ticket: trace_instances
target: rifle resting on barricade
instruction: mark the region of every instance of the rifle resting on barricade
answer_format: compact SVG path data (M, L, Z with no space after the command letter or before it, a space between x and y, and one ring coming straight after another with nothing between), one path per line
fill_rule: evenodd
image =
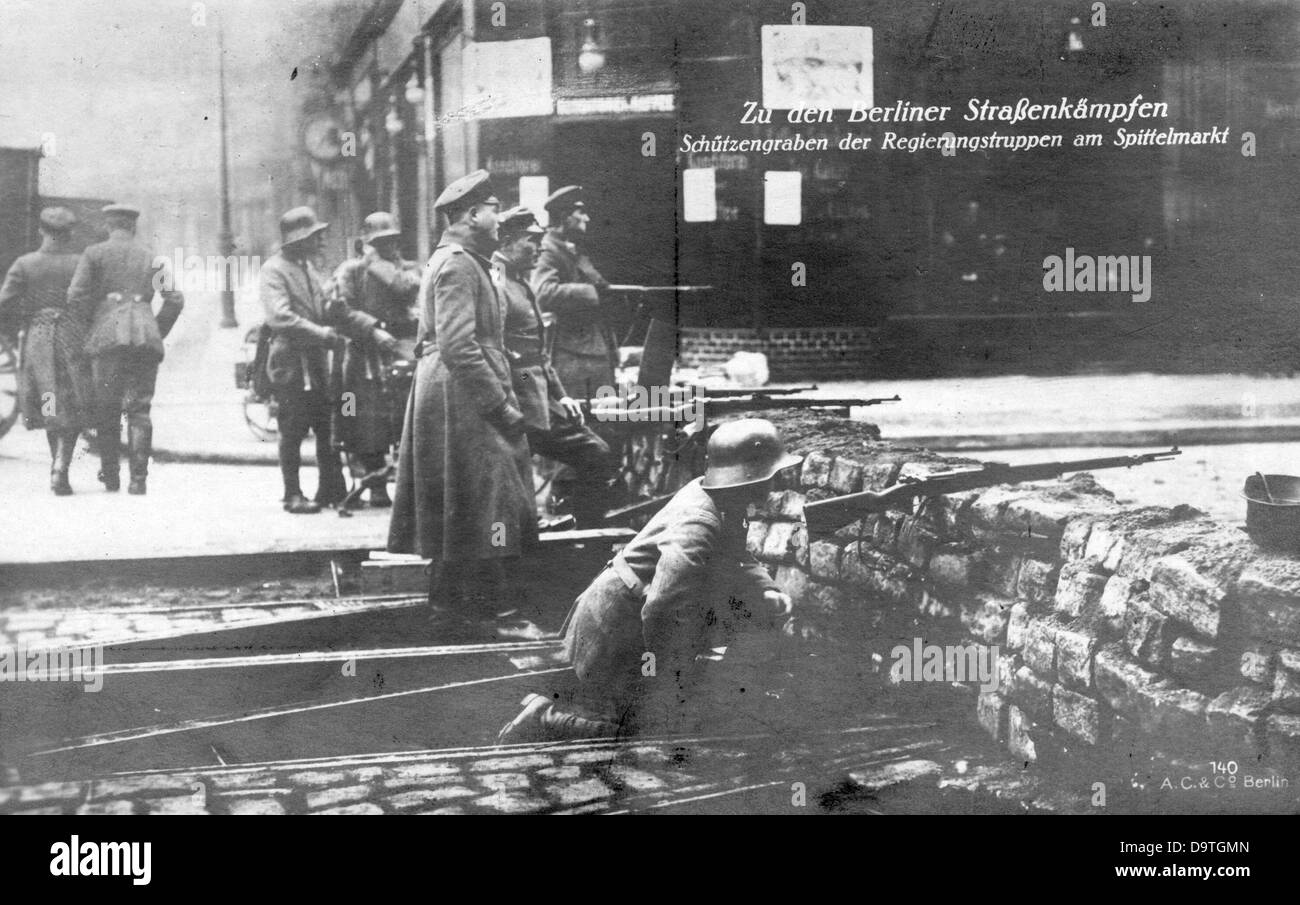
M863 515L894 509L907 511L915 500L992 486L1058 478L1067 473L1136 466L1170 459L1182 453L1176 446L1167 451L1135 455L1013 466L1003 463L986 463L981 467L943 472L920 478L904 478L890 487L877 491L865 491L805 504L803 511L808 530L816 534L829 534Z

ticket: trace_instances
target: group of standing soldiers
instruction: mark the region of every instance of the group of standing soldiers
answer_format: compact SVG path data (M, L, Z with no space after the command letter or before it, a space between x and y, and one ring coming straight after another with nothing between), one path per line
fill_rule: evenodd
M556 225L546 231L525 207L502 212L486 171L478 171L449 185L434 206L449 224L425 268L400 257L400 233L391 215L378 211L364 220L364 254L345 261L327 281L314 268L326 227L309 208L295 208L281 217L282 248L261 267L260 294L271 336L266 369L278 409L285 510L302 515L341 503L347 494L339 448L350 450L365 474L383 471L386 452L399 441L395 502L381 480L369 484L371 506L394 506L388 548L432 559L430 597L440 638L493 634L501 603L516 592L508 568L534 543L538 530L532 459L534 453L571 467L558 486L578 524L595 525L608 506L617 466L608 444L586 425L581 404L566 391L567 380L607 387L614 384L614 343L599 313L601 277L577 246L588 220L580 186L565 187L548 198L547 210ZM413 384L401 427L388 422L388 402L376 381L398 357L416 360ZM309 430L315 435L319 480L315 499L307 499L299 483L300 447ZM340 394L330 392L330 354L343 355L342 382L351 410L339 418ZM559 318L552 363L544 329L545 310Z
M47 208L40 213L41 248L16 259L0 288L0 332L23 335L20 351L19 406L27 429L46 429L52 461L51 490L62 497L72 493L69 471L78 437L85 430L94 429L101 459L99 479L111 493L120 489L121 420L125 413L128 427L129 494L144 495L152 446L151 404L165 339L184 306L183 294L175 288L164 258L158 258L135 236L139 209L117 203L103 208L110 237L79 254L71 245L76 216L63 207ZM156 292L163 300L157 314L151 305Z

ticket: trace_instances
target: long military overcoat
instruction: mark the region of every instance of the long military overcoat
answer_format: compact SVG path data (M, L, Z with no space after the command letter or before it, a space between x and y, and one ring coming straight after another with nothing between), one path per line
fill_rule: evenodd
M421 350L404 424L388 549L392 552L413 552L440 561L483 560L517 555L535 540L536 520L530 456L504 345L505 306L490 277L489 248L480 248L469 230L453 227L445 232L424 273L419 296Z
M73 430L88 424L91 416L92 390L88 361L84 353L85 325L68 309L67 292L81 255L60 241L46 238L40 250L19 257L11 267L0 290L0 329L10 333L25 330L19 375L19 406L27 429Z

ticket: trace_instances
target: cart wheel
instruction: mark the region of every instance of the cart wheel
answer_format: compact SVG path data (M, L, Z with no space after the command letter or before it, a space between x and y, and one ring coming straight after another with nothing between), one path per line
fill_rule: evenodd
M262 442L268 442L278 438L278 406L274 399L268 400L259 399L249 392L244 399L244 416L246 424L253 435Z
M19 415L17 354L15 348L0 338L0 437L4 436L17 422Z

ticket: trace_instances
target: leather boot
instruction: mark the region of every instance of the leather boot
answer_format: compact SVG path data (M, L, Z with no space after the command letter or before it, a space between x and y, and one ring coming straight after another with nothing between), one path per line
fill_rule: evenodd
M71 495L73 491L70 485L68 476L71 460L75 449L76 435L65 432L49 431L48 436L52 450L51 490L54 494L60 496Z
M146 482L151 451L151 425L130 424L128 429L130 482L128 488L128 494L141 495L146 494Z
M115 420L110 426L106 424L101 426L98 432L98 441L100 453L101 466L98 477L108 492L116 492L120 490L119 458L120 452L120 427Z

